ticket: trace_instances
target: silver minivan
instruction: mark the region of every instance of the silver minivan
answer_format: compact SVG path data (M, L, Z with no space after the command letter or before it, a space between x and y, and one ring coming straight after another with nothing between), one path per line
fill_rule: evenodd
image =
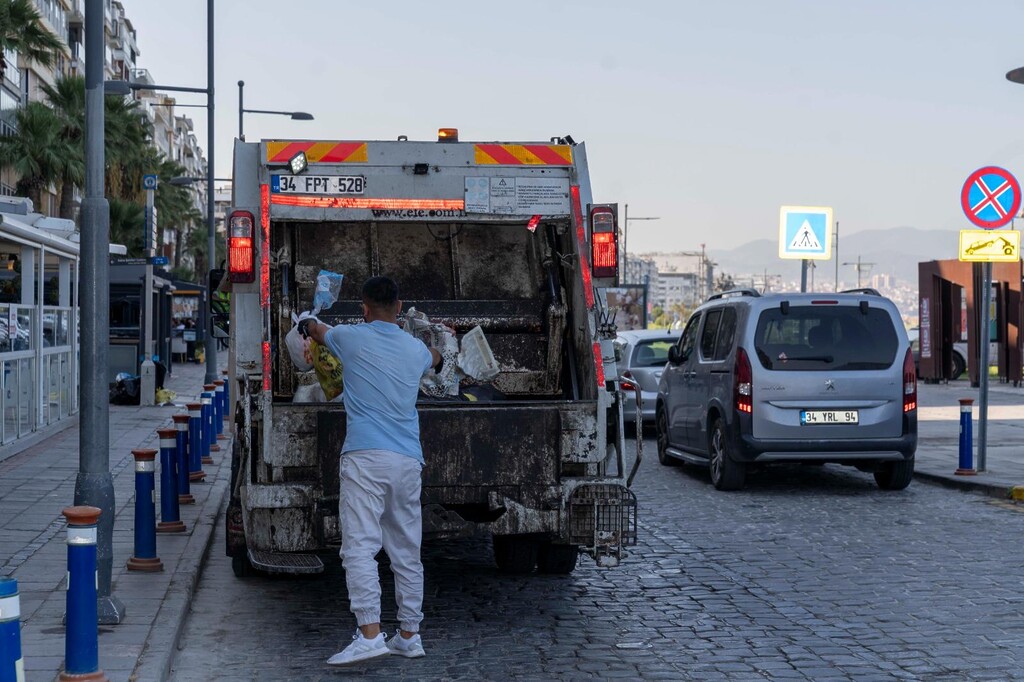
M782 462L844 463L873 473L878 486L887 490L903 490L912 480L917 437L917 385L913 354L896 305L873 290L863 289L840 293L775 293L762 296L754 290L738 290L713 295L691 315L677 345L673 346L659 384L655 418L659 459L665 465L688 463L709 466L713 484L724 491L742 488L749 465Z

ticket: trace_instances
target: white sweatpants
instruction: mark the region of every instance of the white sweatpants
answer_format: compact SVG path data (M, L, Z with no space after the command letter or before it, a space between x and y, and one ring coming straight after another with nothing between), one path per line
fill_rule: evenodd
M341 458L339 515L342 532L341 557L343 561L351 609L359 625L380 623L381 595L376 555L382 547L389 556L394 577L400 627L407 632L418 632L422 620L423 570L420 554L422 527L420 495L422 465L411 457L384 450L347 451Z

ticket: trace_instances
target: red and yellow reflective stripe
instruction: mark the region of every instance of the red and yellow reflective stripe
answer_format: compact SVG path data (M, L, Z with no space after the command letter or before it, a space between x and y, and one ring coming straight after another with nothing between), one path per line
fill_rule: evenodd
M526 145L504 144L474 144L475 163L479 165L552 165L567 166L573 163L571 145L548 145L540 144Z
M307 195L273 194L270 200L272 204L287 206L293 206L323 208L382 209L425 209L464 210L464 199L407 199L315 196Z
M363 142L339 141L266 141L266 163L286 163L296 154L301 151L305 152L308 163L367 163L367 144Z

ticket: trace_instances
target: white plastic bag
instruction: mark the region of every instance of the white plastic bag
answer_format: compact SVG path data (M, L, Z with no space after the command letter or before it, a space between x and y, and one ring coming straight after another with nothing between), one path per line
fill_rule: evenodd
M458 368L466 375L478 381L490 381L498 376L500 368L484 335L482 328L478 324L461 338L461 350L458 356Z
M421 390L432 397L452 397L458 395L460 377L458 371L458 342L450 330L443 325L432 323L426 315L414 308L410 308L404 320L403 329L439 352L444 361L440 374L430 369L422 378L420 384Z
M293 398L293 403L303 403L326 402L326 398L322 389L318 383L314 383L300 386L296 389Z
M309 346L309 338L303 338L299 332L297 325L300 318L296 317L293 312L292 317L293 328L286 334L285 341L289 355L296 368L300 371L308 371L313 368L312 357Z

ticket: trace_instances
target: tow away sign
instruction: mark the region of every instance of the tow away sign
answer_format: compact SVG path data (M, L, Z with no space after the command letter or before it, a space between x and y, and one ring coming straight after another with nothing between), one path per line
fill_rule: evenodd
M970 262L1015 262L1020 260L1020 232L1013 230L994 231L990 230L961 230L959 244L959 260Z

